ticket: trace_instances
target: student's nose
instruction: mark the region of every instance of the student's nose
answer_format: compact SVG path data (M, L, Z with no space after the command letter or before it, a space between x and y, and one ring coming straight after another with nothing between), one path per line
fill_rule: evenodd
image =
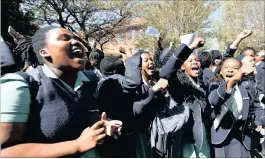
M230 70L229 68L227 72L232 73L234 72L234 70L230 68Z
M71 42L71 44L78 44L76 43L80 44L81 42L80 41L76 39L72 39Z

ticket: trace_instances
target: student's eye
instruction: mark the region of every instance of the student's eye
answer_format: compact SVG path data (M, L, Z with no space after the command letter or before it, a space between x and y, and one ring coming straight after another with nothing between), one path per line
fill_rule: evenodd
M63 35L60 35L58 39L61 40L67 41L71 39L72 37L70 35L66 34L61 34Z
M77 36L73 36L73 39L77 40L78 42L79 40L79 38Z

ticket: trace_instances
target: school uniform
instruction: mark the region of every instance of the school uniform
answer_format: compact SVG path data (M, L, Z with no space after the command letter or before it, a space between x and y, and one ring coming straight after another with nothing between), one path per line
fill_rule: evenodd
M257 88L259 92L260 97L261 96L264 96L265 92L265 82L264 84L265 78L265 62L262 61L262 62L257 65L256 64L257 73L255 75L257 83ZM265 104L264 102L263 104Z
M210 103L214 110L211 115L212 120L211 133L211 142L214 147L215 151L215 157L250 157L251 142L252 132L254 124L251 120L253 113L256 117L255 124L258 125L260 124L262 120L261 118L264 112L260 106L259 100L256 98L251 106L250 98L248 92L242 82L238 82L227 94L226 89L226 83L212 82L210 85L210 94L208 98Z
M98 89L97 94L99 111L107 113L108 117L114 120L120 120L123 122L123 126L121 134L117 140L112 138L107 138L105 144L101 146L100 151L101 157L109 157L114 158L119 157L123 157L127 158L136 157L136 140L135 125L133 108L133 104L137 98L135 91L139 89L142 83L141 72L141 59L140 54L135 54L135 55L127 59L126 62L125 76L117 74L108 77L100 81L98 85Z
M168 89L172 96L176 102L181 103L189 107L190 111L189 119L185 125L185 129L182 133L183 148L182 155L184 157L210 157L210 148L207 140L206 129L204 123L204 115L207 105L207 101L206 95L203 89L197 84L193 84L183 72L179 70L184 61L188 58L193 51L184 44L181 44L177 51L173 55L162 68L160 72L160 77L165 78L169 80L169 87ZM182 82L187 81L189 82L186 85ZM186 80L182 79L186 78Z
M94 73L85 71L80 71L77 73L77 77L74 88L72 88L56 76L56 74L46 65L43 66L40 66L26 73L22 72L19 72L11 74L7 74L1 78L2 87L1 92L1 121L9 123L16 122L26 122L27 126L24 137L26 143L54 143L74 140L78 138L85 128L92 125L97 121L101 119L96 104L95 94L97 83L97 78ZM99 157L96 148L85 153L85 157ZM84 154L78 153L70 157L79 157Z
M215 74L211 69L207 68L206 68L202 71L202 75L203 85L204 90L208 90L208 88L212 78Z

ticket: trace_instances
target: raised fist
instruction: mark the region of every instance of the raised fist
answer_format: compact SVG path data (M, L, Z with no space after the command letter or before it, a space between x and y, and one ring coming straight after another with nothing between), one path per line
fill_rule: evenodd
M203 46L205 41L205 40L199 37L196 37L192 43L189 47L190 49L194 50Z
M243 39L251 35L253 32L252 30L245 30L239 34L239 38Z
M159 80L152 88L154 92L157 92L163 90L168 87L168 80L164 79L160 78L162 79L159 79Z
M248 65L242 65L240 69L240 70L242 73L242 74L246 76L250 74L254 73L255 69L255 65L250 65L246 64Z

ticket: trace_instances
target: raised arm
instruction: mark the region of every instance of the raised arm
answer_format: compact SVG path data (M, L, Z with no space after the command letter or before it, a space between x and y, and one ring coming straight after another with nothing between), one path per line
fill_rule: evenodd
M186 44L181 44L177 50L167 62L161 69L159 74L161 78L168 79L170 78L172 74L176 73L176 72L181 66L184 62L190 55L193 51L194 50L204 45L204 41L202 38L196 37L190 46L184 45Z
M243 65L236 73L232 78L225 83L220 85L219 84L214 82L210 84L209 89L210 94L208 97L209 103L213 106L221 106L231 95L232 89L235 84L239 81L241 80L244 75L248 75L254 72L254 67L252 66L247 65Z
M126 60L125 67L126 67L125 72L125 78L123 78L121 82L121 86L123 87L123 91L126 93L127 93L139 87L142 81L141 70L142 61L141 58L140 53L136 53L131 57L130 57Z
M243 40L251 35L254 32L251 30L244 30L244 31L240 33L231 45L228 45L227 49L224 55L223 56L223 61L228 58L230 57L234 57L234 53L235 53L239 45L242 41Z

